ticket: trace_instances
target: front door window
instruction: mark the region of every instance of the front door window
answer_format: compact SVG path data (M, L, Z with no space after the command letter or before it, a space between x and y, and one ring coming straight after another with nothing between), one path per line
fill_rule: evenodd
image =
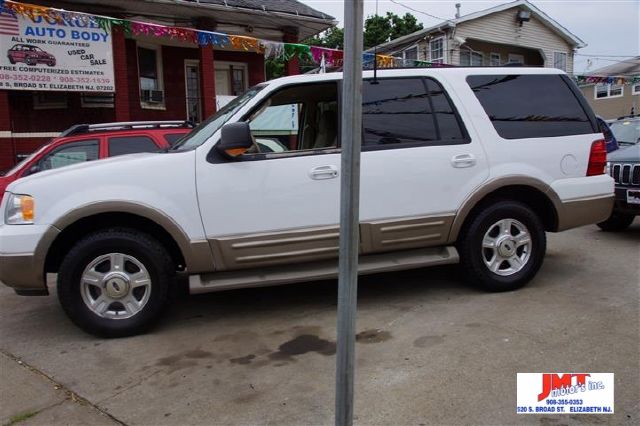
M198 123L202 121L201 105L199 64L194 62L185 64L185 80L187 119L188 120L194 123Z

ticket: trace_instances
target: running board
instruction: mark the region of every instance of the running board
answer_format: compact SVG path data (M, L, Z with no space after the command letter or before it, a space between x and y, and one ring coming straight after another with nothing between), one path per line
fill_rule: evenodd
M269 286L286 284L304 281L331 279L338 277L338 259L326 261L251 269L208 273L189 276L189 288L191 294L196 294L240 288ZM454 247L434 247L401 251L390 253L361 256L359 260L359 274L369 274L419 268L429 266L459 263L458 253Z

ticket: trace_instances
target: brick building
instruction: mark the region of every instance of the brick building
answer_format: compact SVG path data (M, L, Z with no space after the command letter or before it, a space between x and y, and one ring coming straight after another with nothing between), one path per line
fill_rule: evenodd
M216 108L253 85L265 80L265 62L263 54L227 48L219 49L210 45L203 46L178 39L127 33L121 27L113 26L111 34L113 70L115 83L115 93L92 93L56 91L0 90L0 170L7 169L15 163L17 158L32 152L49 139L74 124L120 121L189 119L198 122L215 112ZM90 0L32 0L28 3L74 11L158 24L190 28L292 43L320 32L335 24L334 19L295 0L184 0L168 2L161 0L146 1L108 0L97 2ZM297 73L297 64L292 60L285 69L289 74Z

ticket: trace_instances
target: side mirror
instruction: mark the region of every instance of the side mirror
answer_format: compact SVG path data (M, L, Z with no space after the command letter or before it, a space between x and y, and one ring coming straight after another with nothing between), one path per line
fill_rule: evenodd
M40 166L39 164L36 164L34 165L28 169L28 173L25 175L32 175L37 173L41 171Z
M248 150L253 147L254 142L251 133L249 123L243 122L237 122L224 125L221 130L221 141L216 145L216 149L221 153L231 159L236 158L244 153Z

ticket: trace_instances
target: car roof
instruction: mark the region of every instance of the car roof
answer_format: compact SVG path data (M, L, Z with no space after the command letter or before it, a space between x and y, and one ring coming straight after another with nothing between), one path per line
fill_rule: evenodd
M73 134L66 136L61 135L53 139L56 141L65 139L79 139L103 136L132 133L141 134L153 134L158 133L162 134L171 133L188 133L194 128L190 127L177 127L149 128L108 129L102 130L98 130Z

